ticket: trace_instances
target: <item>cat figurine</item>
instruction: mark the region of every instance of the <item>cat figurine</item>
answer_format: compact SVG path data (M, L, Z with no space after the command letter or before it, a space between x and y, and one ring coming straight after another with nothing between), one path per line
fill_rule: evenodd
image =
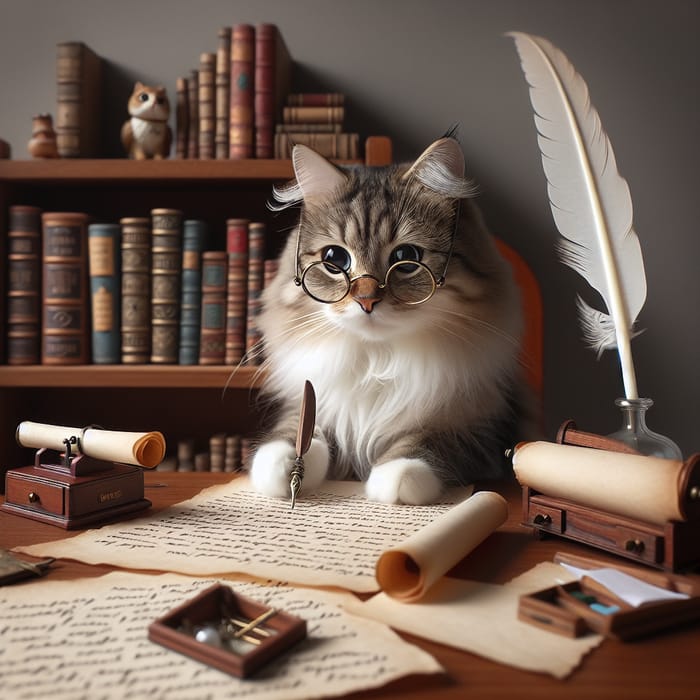
M170 112L170 105L165 88L160 86L152 87L137 81L128 102L128 112L131 118L125 122L121 131L121 140L130 158L139 160L144 159L160 159L167 158L170 151L172 139L172 131L168 124Z
M519 294L508 263L500 256L473 200L474 186L464 177L465 163L460 144L450 135L433 142L413 164L374 168L356 167L340 168L302 144L294 147L292 158L296 181L274 190L274 209L302 205L299 223L280 254L278 273L264 292L258 324L263 336L265 378L260 398L278 407L276 423L255 451L249 470L252 488L271 497L290 497L289 476L294 460L300 402L305 379L313 384L317 399L316 428L306 459L301 494L317 488L326 478L363 480L367 498L388 503L424 504L438 501L446 487L507 475L512 469L503 454L519 440L519 418L528 425L528 402L518 358L522 319Z

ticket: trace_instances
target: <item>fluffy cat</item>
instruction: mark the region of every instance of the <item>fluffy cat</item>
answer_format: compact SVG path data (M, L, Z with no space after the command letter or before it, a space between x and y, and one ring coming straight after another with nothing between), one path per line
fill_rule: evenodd
M131 118L125 122L121 131L121 140L130 158L137 159L160 159L168 157L172 140L172 132L168 124L170 112L170 105L165 88L160 86L152 87L137 81L128 102L128 112Z
M300 223L280 255L278 274L264 293L259 325L263 333L266 379L261 395L274 401L279 409L276 425L255 452L249 474L255 490L274 497L288 497L301 395L306 378L313 383L317 399L316 431L306 461L302 494L319 486L325 478L364 480L367 497L378 501L420 504L436 501L446 485L465 484L509 473L503 451L517 442L518 404L522 385L518 354L522 321L519 297L508 264L500 257L473 201L473 185L464 178L464 158L457 140L447 136L433 143L412 165L340 169L303 145L292 151L296 181L274 192L279 209L301 203ZM422 262L438 281L446 268L444 282L425 303L404 304L381 286L390 265L398 260ZM297 277L313 261L312 271L330 280L352 279L348 295L334 303L321 303L306 294ZM418 265L409 266L398 284L407 284Z

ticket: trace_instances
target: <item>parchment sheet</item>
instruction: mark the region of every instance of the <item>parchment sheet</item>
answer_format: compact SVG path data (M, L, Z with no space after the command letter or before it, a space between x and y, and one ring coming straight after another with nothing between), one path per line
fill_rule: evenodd
M350 598L343 606L349 611L387 624L396 629L473 653L488 659L524 670L545 673L561 679L569 675L578 665L586 654L601 643L603 636L589 635L576 639L570 639L519 621L517 615L519 595L549 588L557 583L575 580L575 576L559 565L545 561L505 585L499 585L445 578L437 582L420 601L408 605L381 592L364 602Z
M150 468L157 466L164 458L166 446L164 436L158 431L142 432L114 431L95 428L82 428L45 424L28 421L19 424L16 434L18 443L24 446L38 449L42 447L61 451L65 450L64 440L74 436L80 439L81 451L88 456L104 460L130 464Z
M298 500L292 511L288 500L268 498L253 491L247 478L238 478L229 483L209 488L192 498L158 513L84 532L72 538L14 549L34 556L73 559L92 564L108 564L124 568L176 572L197 576L242 573L258 578L316 586L334 586L358 592L373 592L379 589L374 573L377 560L382 552L400 543L448 511L471 491L462 489L452 493L448 502L426 506L385 504L367 500L359 482L327 482L315 493Z
M571 499L577 503L651 523L663 525L670 520L684 520L680 490L681 461L605 451L541 441L522 444L516 449L513 461L514 470L519 482L550 496Z
M246 698L265 700L290 700L337 696L381 686L404 675L440 673L442 668L430 655L405 642L384 625L350 615L336 604L348 595L221 580L237 592L271 606L278 607L307 620L308 638L270 663L250 679L238 679L148 640L147 629L151 622L213 583L214 579L195 579L173 574L155 576L118 572L95 578L72 581L43 580L0 588L0 686L3 697L27 700L95 698L102 700L150 699L174 700Z

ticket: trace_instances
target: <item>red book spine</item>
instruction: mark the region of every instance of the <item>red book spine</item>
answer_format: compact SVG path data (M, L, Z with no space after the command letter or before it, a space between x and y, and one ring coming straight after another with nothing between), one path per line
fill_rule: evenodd
M229 142L230 158L235 159L253 158L254 153L254 143L253 139L254 123L254 81L255 59L255 28L250 25L240 24L233 27L231 46L230 124L230 137Z
M261 345L262 337L257 325L257 318L261 309L261 296L263 287L264 275L265 243L265 224L257 222L251 222L249 226L248 241L249 253L248 257L247 312L246 343L246 362L250 365L260 364L262 359L262 349Z
M245 219L228 219L227 224L228 282L226 312L226 344L225 361L226 365L237 365L242 361L246 346L246 321L248 266L248 229L249 221Z

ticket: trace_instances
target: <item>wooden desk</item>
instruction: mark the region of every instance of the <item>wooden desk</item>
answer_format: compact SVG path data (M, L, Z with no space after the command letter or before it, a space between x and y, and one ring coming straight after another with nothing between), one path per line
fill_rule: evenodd
M696 664L700 663L700 626L694 625L651 638L628 643L606 640L590 654L566 681L558 681L548 676L521 671L491 662L470 654L404 634L404 638L430 652L446 669L446 675L404 678L383 688L350 697L419 700L506 698L513 699L559 700L625 698L664 700L700 698ZM621 563L590 548L560 539L536 540L520 523L520 490L516 483L506 483L495 487L509 499L510 513L508 522L451 572L453 576L502 584L542 561L551 561L556 551L565 551ZM231 477L225 474L146 472L147 495L156 510L189 498L206 486L227 482ZM0 547L7 549L20 544L25 545L63 538L67 533L59 528L0 512ZM61 560L52 568L51 579L70 579L100 575L112 569Z

